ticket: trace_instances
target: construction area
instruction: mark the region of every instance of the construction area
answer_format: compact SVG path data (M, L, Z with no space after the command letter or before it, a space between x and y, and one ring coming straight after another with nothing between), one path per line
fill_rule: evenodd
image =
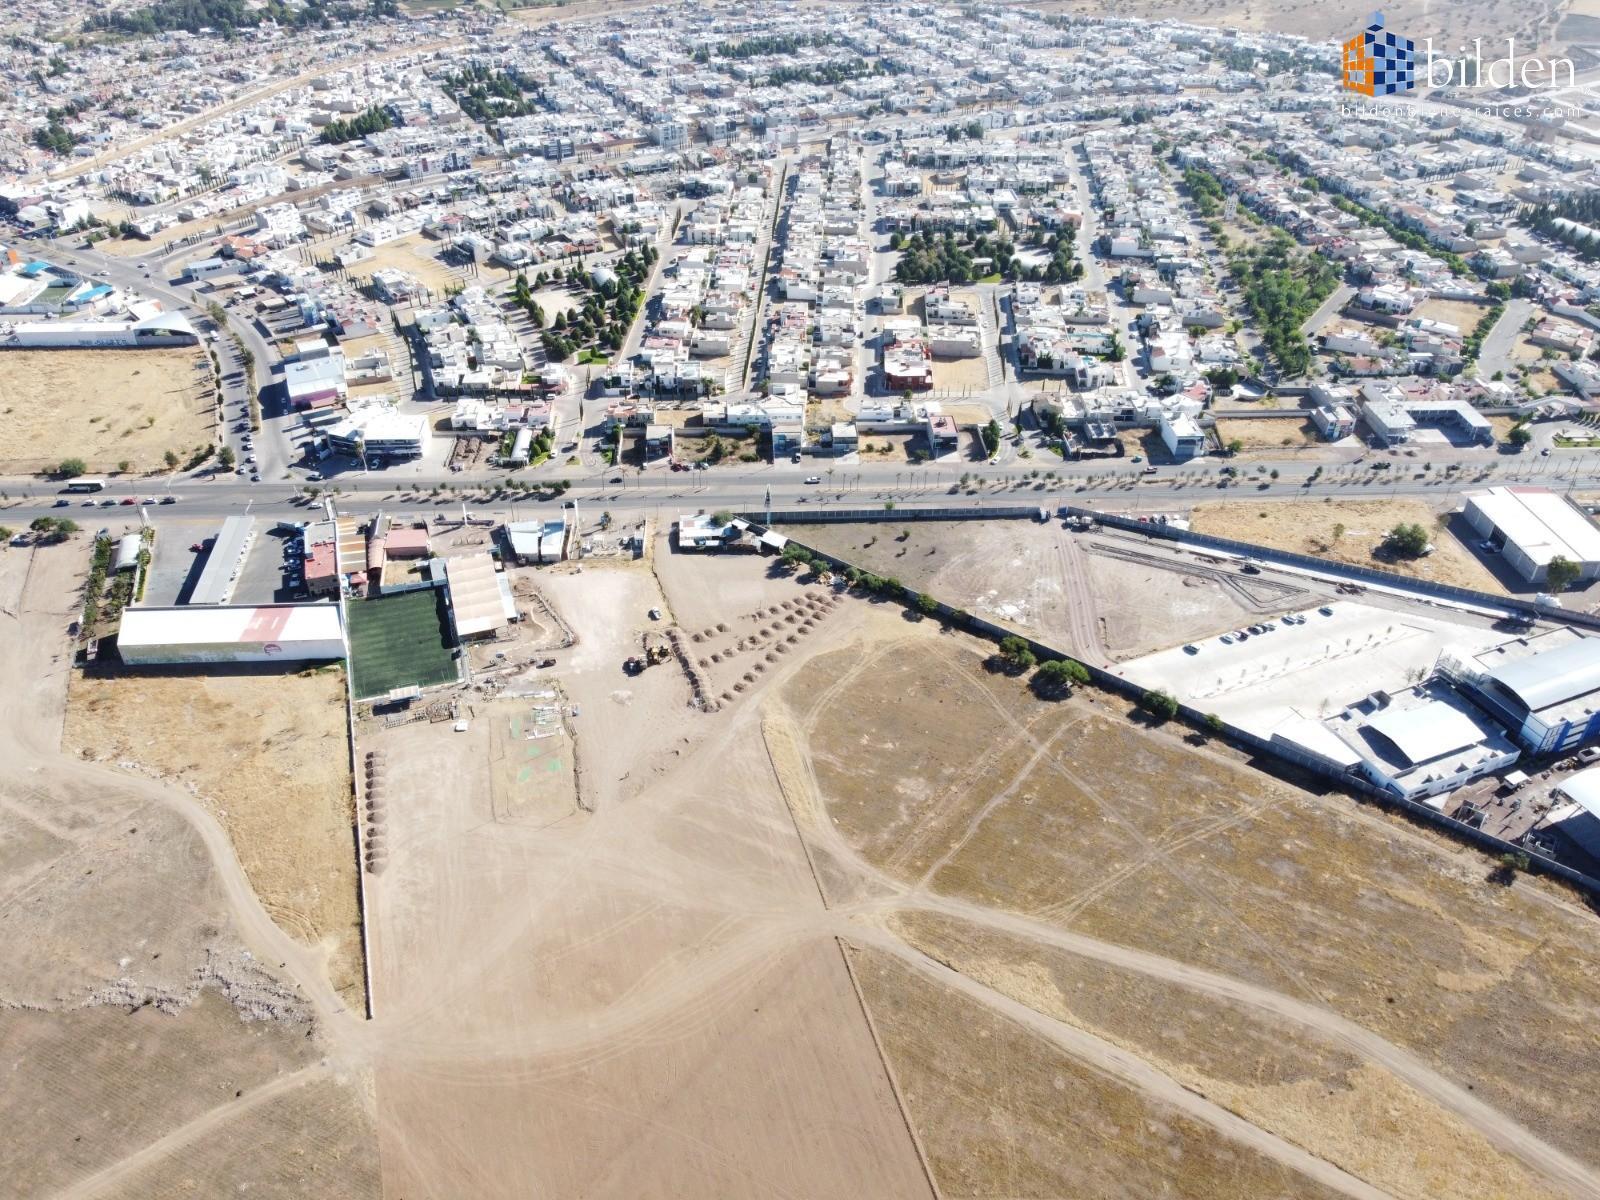
M45 472L65 458L81 458L88 473L117 471L152 472L168 469L164 457L169 451L186 463L199 447L209 450L215 442L217 419L214 379L209 361L192 349L8 350L0 354L0 470L9 475ZM61 403L63 397L73 398L70 407Z

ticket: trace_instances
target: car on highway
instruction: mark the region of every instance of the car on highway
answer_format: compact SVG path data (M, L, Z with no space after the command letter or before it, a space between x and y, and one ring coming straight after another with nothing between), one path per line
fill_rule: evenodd
M821 477L814 475L805 478L804 483L808 485L816 485L821 483Z
M160 502L163 505L169 505L177 503L181 499L177 496L169 494L163 497Z
M1142 473L1145 475L1152 475L1157 473L1158 469L1154 464L1144 466Z
M119 502L123 506L131 506L137 503L136 499L133 497L125 497Z
M58 498L52 506L57 508L62 507L66 507L70 505L70 501L64 498Z

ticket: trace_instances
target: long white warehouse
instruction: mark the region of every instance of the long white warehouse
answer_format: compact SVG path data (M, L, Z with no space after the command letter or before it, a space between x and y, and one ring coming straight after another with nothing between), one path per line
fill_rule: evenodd
M253 606L214 605L129 608L123 612L117 644L121 659L128 665L277 662L335 660L346 655L339 607L331 602Z
M1508 564L1530 583L1543 582L1551 559L1561 557L1579 566L1581 579L1588 580L1600 575L1600 528L1563 496L1542 487L1504 486L1466 493L1463 516L1469 526L1502 551Z
M30 321L0 322L0 349L146 348L195 345L200 340L189 320L180 313L160 313L141 320L107 321Z

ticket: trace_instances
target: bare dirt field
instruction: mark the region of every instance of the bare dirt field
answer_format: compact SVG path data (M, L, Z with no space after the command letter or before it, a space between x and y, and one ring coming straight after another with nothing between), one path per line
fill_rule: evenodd
M1267 450L1280 451L1286 449L1323 448L1325 444L1312 423L1308 420L1298 422L1286 419L1244 420L1218 420L1217 425L1217 436L1224 446L1236 440L1242 443L1242 450Z
M1455 326L1463 336L1471 334L1476 326L1490 310L1490 305L1471 302L1431 298L1416 308L1414 315L1427 319L1447 323Z
M1100 552L1096 547L1108 539L1070 534L1055 525L1009 519L1005 521L793 526L787 532L805 542L881 576L892 577L957 607L1037 637L1067 652L1100 665L1234 627L1244 615L1278 611L1282 606L1249 603L1237 590L1198 575L1185 575Z
M438 256L445 248L445 244L431 240L420 233L412 233L373 248L372 256L350 266L349 275L364 282L377 270L387 268L405 271L417 279L423 286L438 292L466 280L465 272L442 261Z
M320 962L277 928L255 900L220 826L187 792L150 777L59 752L68 677L63 634L88 554L76 540L45 551L0 553L0 674L14 685L0 692L0 736L8 768L0 777L0 1040L5 1047L8 1086L0 1091L0 1168L7 1195L93 1197L247 1194L285 1198L308 1195L377 1196L375 1138L360 1069L346 1055L353 1018L324 981Z
M1026 1011L1065 1023L1095 1038L1079 1057L1115 1044L1158 1073L1143 1090L1162 1097L1174 1079L1266 1137L1247 1139L1289 1165L1291 1146L1338 1170L1341 1191L1352 1176L1391 1195L1544 1195L1595 1188L1600 1128L1587 1108L1562 1103L1574 1080L1600 1071L1590 1013L1600 998L1592 915L1536 884L1493 885L1483 857L1358 808L1345 796L1316 797L1217 753L1128 721L1121 705L1085 694L1055 708L1032 699L1019 681L990 676L966 638L883 618L856 643L810 661L768 706L767 739L831 903L858 914L851 939L948 978L972 996L1000 992L1026 1009L1010 1015L1070 1047L1074 1039ZM924 1123L890 1037L890 1056L941 1182L966 1190L936 1167L947 1139L976 1155L962 1117L948 1115L962 1085L932 1089L938 1118ZM1223 1000L1249 1009L1248 1022L1203 1011ZM1138 973L1088 979L1084 959ZM1203 1105L1189 1111L1225 1134L1233 1127ZM973 708L990 711L986 738L971 733ZM1394 1122L1428 1130L1395 1145Z
M944 391L965 390L969 389L980 390L988 386L988 372L985 358L981 355L964 358L935 359L932 365L934 388Z
M137 766L188 789L225 827L250 883L273 918L297 940L326 952L330 981L347 1002L359 1009L363 991L348 754L345 745L344 684L338 669L294 674L242 674L206 677L170 675L77 676L70 690L65 744L90 759Z
M509 678L493 706L472 698L469 726L363 724L360 745L386 762L385 868L368 885L375 983L376 1082L385 1193L396 1195L540 1193L589 1196L928 1195L930 1191L768 760L748 693L713 715L689 708L689 681L675 660L629 677L620 667L641 631L691 619L755 628L750 611L792 604L806 589L753 557L718 560L706 573L657 546L671 599L658 586L648 560L540 571L539 587L578 635L553 668ZM519 738L509 718L546 703L558 685L574 743ZM576 754L577 793L514 806L504 800L571 777L567 753ZM665 622L648 621L651 606L667 610Z
M163 455L170 450L186 461L196 447L214 442L215 418L212 377L204 356L189 348L140 350L6 350L0 358L0 469L16 473L40 471L68 456L82 458L90 472L110 472L124 459L135 472L164 469Z
M1495 592L1505 591L1494 576L1441 522L1439 515L1422 500L1392 500L1374 501L1263 501L1207 502L1194 506L1190 525L1196 532L1228 537L1336 561L1387 570L1405 576ZM1373 554L1390 530L1399 523L1417 523L1429 530L1436 550L1431 555L1416 560L1380 559Z

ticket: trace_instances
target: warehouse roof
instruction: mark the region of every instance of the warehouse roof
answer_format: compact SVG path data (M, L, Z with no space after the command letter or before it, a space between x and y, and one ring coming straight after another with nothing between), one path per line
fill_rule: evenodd
M503 577L496 571L493 559L486 553L480 552L444 559L452 616L457 638L462 638L492 632L509 623L515 617L515 608L507 586L503 586Z
M1571 776L1558 786L1557 791L1595 817L1600 818L1600 764L1587 768Z
M1489 677L1524 704L1531 713L1576 697L1600 690L1600 638L1583 637L1560 646L1513 661L1489 672Z
M1506 538L1537 564L1543 565L1559 555L1575 563L1600 562L1600 529L1562 496L1547 489L1531 487L1497 487L1466 494L1465 499L1483 513Z
M1366 722L1368 728L1381 734L1394 744L1411 764L1420 765L1481 742L1490 735L1462 710L1439 699L1417 706L1383 711Z
M204 645L233 643L252 644L342 640L342 629L338 605L326 603L254 606L242 605L143 607L128 607L122 615L118 640L119 647Z

